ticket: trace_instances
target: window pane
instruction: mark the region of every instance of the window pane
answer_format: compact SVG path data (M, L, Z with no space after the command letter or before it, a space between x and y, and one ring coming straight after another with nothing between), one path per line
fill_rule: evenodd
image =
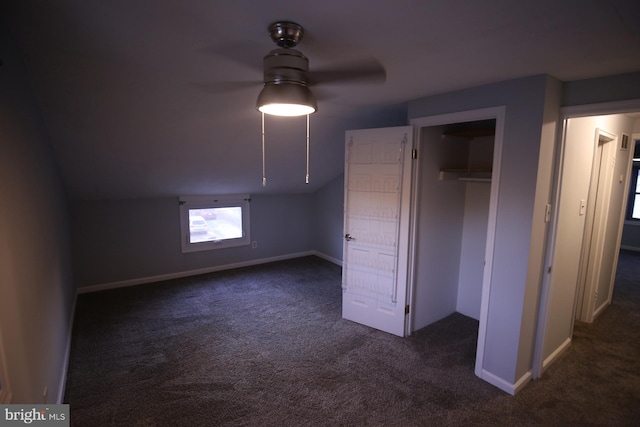
M636 176L636 186L635 191L636 193L640 193L640 174L639 172Z
M242 207L225 207L222 208L189 209L189 242L193 243L241 238L243 237L242 226Z
M633 207L632 218L636 219L640 219L640 194L635 194L634 197L634 203Z

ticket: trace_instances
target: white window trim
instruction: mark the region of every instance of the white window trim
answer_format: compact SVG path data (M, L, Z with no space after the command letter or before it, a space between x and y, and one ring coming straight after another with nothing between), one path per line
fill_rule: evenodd
M182 252L184 253L249 245L251 241L250 236L250 195L246 194L241 194L237 195L221 195L199 196L179 196L181 241ZM189 209L218 208L223 207L242 207L242 215L243 237L235 239L228 239L217 241L210 241L194 243L190 243L189 238Z

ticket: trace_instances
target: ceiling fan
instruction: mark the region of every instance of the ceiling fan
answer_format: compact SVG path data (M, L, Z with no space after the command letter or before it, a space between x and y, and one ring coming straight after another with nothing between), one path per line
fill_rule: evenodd
M378 61L371 59L350 63L345 67L324 70L310 71L308 58L300 51L295 48L304 36L304 30L302 26L290 21L279 21L272 24L268 27L269 35L278 47L267 54L263 60L263 87L257 99L256 107L262 114L262 185L266 187L265 150L265 137L264 114L283 116L307 116L306 137L306 173L305 182L309 184L309 115L317 111L317 101L310 88L316 85L343 82L363 83L372 82L384 82L386 78L386 72L384 68ZM233 88L238 86L232 83L228 87Z
M267 54L264 58L263 65L264 69L263 88L257 100L256 108L263 113L276 115L293 116L308 114L318 111L316 100L309 87L314 85L344 81L373 80L383 81L387 74L379 62L370 60L366 63L352 64L347 68L310 72L308 58L300 51L295 48L304 36L304 30L302 26L296 23L288 21L280 21L270 25L268 29L270 37L278 47Z
M328 69L309 69L309 59L296 47L304 35L304 28L295 22L287 21L279 21L271 24L267 29L272 40L278 47L263 57L263 88L257 99L256 108L262 112L269 114L292 116L310 114L317 111L316 97L323 94L316 89L320 85L343 83L355 84L370 83L383 83L386 79L386 71L380 62L372 58L368 58L352 61L341 66ZM257 82L220 82L212 84L197 84L204 90L214 92L223 92L259 83ZM238 52L235 48L232 52L219 52L247 64L246 58L238 58ZM281 105L286 104L290 106L285 108Z

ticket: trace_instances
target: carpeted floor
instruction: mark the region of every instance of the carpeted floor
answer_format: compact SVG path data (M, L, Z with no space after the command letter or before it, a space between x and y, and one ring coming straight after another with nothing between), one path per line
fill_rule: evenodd
M478 322L456 313L406 338L399 338L341 319L340 268L315 256L141 286L80 295L77 304L65 401L70 404L72 426L329 426L547 425L637 425L640 413L640 254L623 252L612 305L591 325L576 325L573 345L540 379L529 384L513 398L473 375Z

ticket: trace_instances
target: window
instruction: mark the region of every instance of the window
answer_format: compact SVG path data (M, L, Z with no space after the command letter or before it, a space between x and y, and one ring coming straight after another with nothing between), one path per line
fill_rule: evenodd
M182 252L190 252L223 248L250 244L249 221L249 211L250 200L249 195L225 195L223 196L184 196L179 198L180 210Z
M626 220L635 220L640 221L640 178L639 174L640 168L640 161L636 161L634 160L631 174L630 187L630 192L628 202Z
M626 220L636 221L640 221L640 182L639 178L640 164L640 140L636 140L634 144L633 160L630 179L630 184L628 201L627 205Z

